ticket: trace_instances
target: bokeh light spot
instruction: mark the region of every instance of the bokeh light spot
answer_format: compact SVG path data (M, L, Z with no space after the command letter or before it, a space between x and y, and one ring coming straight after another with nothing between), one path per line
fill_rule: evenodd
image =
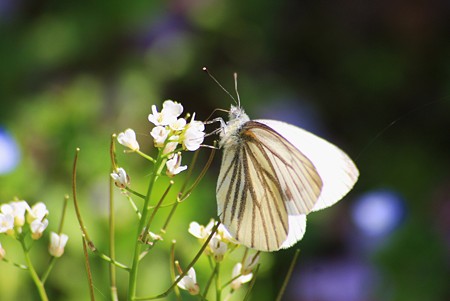
M403 200L398 193L388 190L377 190L362 195L355 203L352 209L352 218L355 224L362 233L368 236L377 237L384 236L390 233L399 225L405 214L405 208Z
M20 153L19 148L15 140L4 128L0 127L0 174L4 174L12 171L16 167L20 160Z

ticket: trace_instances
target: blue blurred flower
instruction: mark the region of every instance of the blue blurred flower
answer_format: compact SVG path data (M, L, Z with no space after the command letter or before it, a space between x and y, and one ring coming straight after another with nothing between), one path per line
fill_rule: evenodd
M402 197L396 192L388 190L379 190L375 191L369 192L359 197L354 204L351 212L353 221L359 230L366 236L379 238L388 235L399 226L405 214L405 207Z
M20 160L20 152L17 144L13 137L7 132L4 128L0 127L0 174L4 174L10 172L16 167Z

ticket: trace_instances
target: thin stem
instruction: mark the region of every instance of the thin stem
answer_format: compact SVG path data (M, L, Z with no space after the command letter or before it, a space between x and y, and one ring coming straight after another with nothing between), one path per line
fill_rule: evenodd
M244 301L245 301L249 300L250 294L253 288L256 281L256 276L259 270L260 265L258 264L255 269L253 273L253 277L249 285L249 287L243 300Z
M45 290L43 282L40 279L32 263L24 240L20 238L20 242L22 246L24 253L25 260L27 264L30 275L33 280L38 291L41 299L43 301L47 301L49 300Z
M124 188L129 192L137 196L142 199L145 199L145 195L141 194L140 193L135 191L128 187Z
M232 283L234 281L241 277L242 275L240 272L238 275L232 278L224 284L222 286L222 290Z
M89 237L86 229L83 222L78 204L76 188L76 172L78 157L80 150L78 147L76 150L73 166L72 178L72 182L73 196L75 210L76 214L80 227L83 236L86 240L88 245L91 250L95 250L96 249L93 243L90 239Z
M25 265L13 262L6 258L2 258L2 262L3 261L23 270L28 270L28 267Z
M116 159L115 146L115 140L117 136L115 133L111 135L110 151L110 155L112 167L112 170L116 170L118 166L117 165Z
M131 206L136 213L139 219L141 219L142 216L138 208L132 199L129 195L126 195L127 198Z
M165 233L169 223L173 215L179 204L179 202L175 202L162 228L161 227L161 232L164 233Z
M61 235L64 222L66 213L67 206L69 198L68 194L64 196L64 201L62 210L60 222L58 230L58 235ZM57 257L52 256L50 260L49 264L41 279L41 281L45 284L46 281L56 262Z
M197 261L203 253L207 246L208 246L209 242L215 234L221 222L217 222L215 226L211 229L211 233L206 240L194 258L188 266L184 269L183 273L179 275L179 276L166 291L156 296L150 297L143 297L135 298L135 300L150 300L159 299L167 296L188 272L190 268L194 266Z
M50 260L49 264L45 272L43 273L42 278L41 280L44 285L48 277L56 262L56 257L52 256Z
M177 199L172 208L161 230L161 233L165 233L166 229L168 226L178 206L178 204L182 202L187 199L194 188L195 188L206 173L212 161L215 151L212 151L210 156L207 162L202 171L195 181L191 186L186 193L184 192L187 186L188 181L192 175L193 167L197 160L199 152L197 151L194 155L187 174L186 179L178 195Z
M179 202L183 202L191 193L197 186L205 175L211 164L213 160L215 153L216 150L214 148L211 152L207 162L202 170L199 175L194 182L185 193L183 193L179 200ZM193 161L194 163L197 158L197 153L199 152L196 152L194 158L193 157ZM182 190L183 192L185 187L184 186Z
M213 270L210 277L209 278L205 286L205 288L203 294L206 297L208 293L208 291L213 279L214 279L217 271L217 265L216 265Z
M173 239L170 254L170 272L171 278L173 282L176 280L175 269L175 247L176 241L174 240ZM177 300L181 301L181 296L180 291L177 286L174 289Z
M124 264L113 259L107 255L103 253L102 253L97 249L93 249L95 250L91 250L94 254L95 255L106 261L111 264L113 264L118 267L124 270L129 271L131 270L130 267Z
M276 301L281 301L281 300L286 288L295 266L297 260L300 253L300 249L297 249L292 260L289 268L279 292L277 297Z
M76 214L82 233L83 238L86 240L87 245L92 252L101 258L116 265L117 266L124 269L129 270L129 267L116 261L108 256L98 251L94 244L90 239L87 231L85 227L83 222L78 204L76 188L76 170L79 150L81 149L77 148L74 160L73 169L72 181L73 195L74 205Z
M115 209L114 202L114 183L113 178L109 177L109 220L109 251L111 259L115 261L115 216L114 211L115 213L114 207ZM118 297L116 281L116 266L110 262L109 269L110 279L111 301L118 301ZM111 145L110 150L113 158L115 157L114 142L114 135L111 140ZM111 167L114 168L114 165Z
M142 212L142 216L139 222L135 244L132 265L130 273L129 282L128 301L135 300L136 296L138 266L141 253L142 245L142 239L146 233L142 233L146 224L146 221L149 209L149 203L154 185L160 174L165 164L166 159L162 159L162 151L160 151L157 158L150 181L149 180L148 190L145 198Z
M249 249L247 248L245 248L243 257L241 262L242 266L244 266L246 259L247 258Z
M156 159L156 160L144 153L138 150L134 151L146 159L153 163L159 162L158 161L158 159Z
M91 301L95 301L94 288L93 286L92 275L90 267L89 259L87 251L87 247L86 240L83 236L82 239L83 250L85 261L85 266L88 278L88 281L90 296Z
M215 277L216 295L216 301L220 301L221 299L221 293L220 276L220 263L218 262L216 262L216 270Z
M58 234L61 234L62 232L64 222L66 213L67 205L68 205L69 195L65 195L64 198L64 202L61 215L61 218L58 230Z
M165 198L170 190L174 183L172 180L169 183L169 185L162 196L157 204L153 209L152 213L149 219L145 229L144 232L147 233L148 233L150 226L157 212Z

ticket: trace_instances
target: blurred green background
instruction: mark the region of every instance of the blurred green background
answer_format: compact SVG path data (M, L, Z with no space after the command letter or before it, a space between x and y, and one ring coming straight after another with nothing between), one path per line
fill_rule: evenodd
M165 98L181 102L187 112L197 112L197 118L205 120L215 108L227 109L232 101L200 69L206 65L226 88L233 92L233 72L238 72L242 104L252 118L273 118L299 125L337 144L353 158L360 169L361 177L354 190L339 204L325 211L310 215L306 237L298 245L302 252L284 299L307 301L417 300L450 301L450 7L449 1L267 1L183 0L171 1L51 1L0 0L0 7L0 157L0 202L9 202L15 195L32 203L43 201L50 209L50 230L56 231L64 194L71 192L71 170L75 147L80 147L78 191L87 226L97 246L106 252L110 136L129 127L136 131L143 150L152 153L148 116L152 104L160 105ZM185 266L195 254L197 243L186 231L191 220L206 224L216 211L214 186L220 160L218 154L207 176L188 201L181 205L164 240L141 266L141 290L146 293L159 293L169 285L168 251L172 238L178 241L177 257ZM51 300L88 300L88 292L79 230L71 203L64 230L70 237L66 253L58 262L47 283ZM252 300L274 300L295 250L290 249L264 255ZM0 300L39 300L28 274L0 261ZM118 258L129 263L136 220L125 198L117 190L118 239ZM150 169L143 159L135 155L124 155L118 146L119 163L131 173L133 189L144 191ZM98 300L108 300L108 266L97 258L91 257ZM0 240L10 259L23 262L16 242L1 235ZM48 260L45 237L36 246L33 259L42 270ZM119 292L124 295L128 276L119 271ZM207 280L207 262L200 261L205 273L198 272L200 285ZM202 152L197 170L205 163L208 149Z

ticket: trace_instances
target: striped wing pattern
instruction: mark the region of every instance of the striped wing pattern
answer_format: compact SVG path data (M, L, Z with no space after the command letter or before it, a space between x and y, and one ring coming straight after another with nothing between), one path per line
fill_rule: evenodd
M223 157L217 187L218 213L223 223L234 237L241 243L249 247L264 251L272 251L280 249L289 233L288 215L301 215L309 213L318 199L322 185L321 179L312 163L293 145L269 127L261 123L253 121L247 121L237 133L238 143L231 146L224 146Z

